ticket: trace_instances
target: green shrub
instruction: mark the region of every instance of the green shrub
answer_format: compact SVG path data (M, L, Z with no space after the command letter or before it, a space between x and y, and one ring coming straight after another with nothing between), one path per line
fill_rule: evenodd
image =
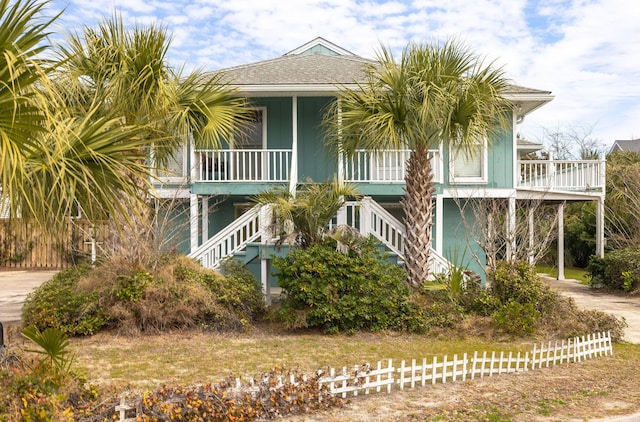
M477 294L470 298L465 304L465 310L482 316L490 316L499 309L501 308L502 304L499 298L492 294L490 289L483 289L479 290Z
M504 261L499 261L496 266L496 270L488 274L491 281L491 293L504 305L510 302L514 301L521 304L538 303L547 292L550 289L541 281L534 268L524 261L512 264Z
M536 330L536 327L541 314L535 307L533 303L522 304L515 301L509 301L498 310L492 316L493 321L496 328L507 334L520 336L533 334Z
M105 262L95 268L78 267L63 271L29 296L23 312L25 323L43 330L49 327L58 328L69 335L90 335L103 328L114 328L123 333L158 332L174 328L199 327L224 331L245 330L264 313L264 304L260 288L254 276L239 264L229 260L224 266L227 276L204 268L191 259L179 256L167 256L156 269L137 268L122 262Z
M90 335L95 333L105 326L109 321L105 307L103 307L96 292L80 289L77 282L92 270L89 266L76 266L59 272L50 280L44 283L27 296L23 309L23 321L26 326L34 326L41 330L48 328L57 328L70 335Z
M557 303L559 295L548 286L544 284L531 265L526 262L511 263L502 261L497 263L496 270L488 274L491 281L490 296L480 295L473 304L474 308L479 308L484 304L488 309L495 309L491 314L494 326L499 330L507 334L524 336L534 334L539 327L545 324L544 318L553 313Z
M618 290L623 290L629 292L640 288L640 247L635 246L606 253L603 258L595 256L591 257L588 268L592 286L603 286Z
M289 328L317 327L327 332L351 332L364 329L374 331L403 327L405 314L409 312L410 289L406 282L406 272L398 266L385 261L375 245L370 241L363 244L359 251L351 251L347 254L336 251L331 244L315 244L306 249L296 249L284 258L275 258L273 262L279 285L284 290L279 315Z
M141 298L145 291L146 287L153 283L154 277L147 271L141 269L139 270L135 270L131 275L116 278L116 286L115 294L118 299L125 301L137 301Z

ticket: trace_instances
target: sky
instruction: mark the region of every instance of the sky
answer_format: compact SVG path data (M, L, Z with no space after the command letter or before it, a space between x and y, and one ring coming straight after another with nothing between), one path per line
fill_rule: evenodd
M603 150L617 139L640 139L640 8L635 0L321 0L51 0L46 10L49 15L65 10L52 29L59 35L79 30L84 26L94 26L103 19L118 12L128 24L162 23L173 36L169 57L171 65L189 70L196 68L209 71L278 57L319 36L363 57L374 58L382 45L390 48L397 56L409 42L443 41L455 37L488 61L503 67L508 77L517 85L549 91L555 96L553 101L530 114L517 129L527 139L542 142L548 133L573 132L595 139Z

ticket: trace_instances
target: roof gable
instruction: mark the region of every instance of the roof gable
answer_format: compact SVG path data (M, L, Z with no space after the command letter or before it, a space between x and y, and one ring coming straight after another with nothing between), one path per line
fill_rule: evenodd
M284 54L284 56L294 55L317 54L315 53L330 55L346 55L355 56L353 53L321 37L318 37Z

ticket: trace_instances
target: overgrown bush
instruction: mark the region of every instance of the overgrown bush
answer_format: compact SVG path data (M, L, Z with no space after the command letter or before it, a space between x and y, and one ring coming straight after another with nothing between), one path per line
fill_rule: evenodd
M78 288L78 281L90 272L91 268L85 264L60 271L50 280L41 285L27 297L23 307L23 321L26 326L35 326L43 330L47 328L58 328L69 335L91 335L103 328L109 321L106 309L102 304L97 292Z
M199 327L218 330L242 330L248 328L264 311L264 303L259 285L251 273L231 261L224 264L225 275L203 268L193 260L176 255L167 257L154 270L130 266L127 262L109 261L95 267L77 267L61 272L28 296L23 311L24 323L43 329L50 327L58 328L71 335L90 335L104 328L114 328L124 333L157 332L173 328Z
M640 247L634 246L606 253L603 258L593 256L589 263L588 269L591 279L591 286L603 286L618 290L623 290L629 292L640 289Z
M479 296L473 306L479 311L483 304L492 311L491 315L495 327L506 334L517 336L529 335L540 332L559 338L571 337L610 330L613 341L620 341L623 336L626 322L604 312L579 309L571 298L563 297L541 281L534 269L525 262L514 263L499 262L496 271L490 274L491 286L487 293ZM483 315L490 315L487 311Z
M288 328L320 328L327 332L353 332L359 330L368 330L375 331L406 328L407 314L417 311L409 301L411 291L406 281L406 272L397 265L386 261L382 254L371 241L364 243L358 251L352 250L347 254L336 251L335 246L329 243L311 245L308 249L296 249L285 257L273 259L273 267L277 269L278 285L284 290L279 314Z
M497 311L492 314L493 322L496 328L510 335L518 335L520 336L533 334L535 332L537 323L540 318L540 313L535 307L533 303L522 304L516 301L510 301L501 306Z

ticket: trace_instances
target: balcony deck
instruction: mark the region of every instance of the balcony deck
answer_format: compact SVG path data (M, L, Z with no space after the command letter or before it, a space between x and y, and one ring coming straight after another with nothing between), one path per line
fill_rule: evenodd
M519 162L520 174L518 185L519 189L554 192L591 192L604 193L606 188L606 164L605 160L524 160Z
M200 186L199 192L207 186L247 186L289 182L293 158L291 149L261 149L257 150L234 149L230 150L196 150L196 165L194 183ZM523 160L517 162L516 167L519 175L515 189L540 192L604 194L605 188L605 172L606 162L602 160ZM340 168L344 181L361 185L397 185L400 190L404 182L410 150L392 150L375 152L362 150L358 150L352 157L341 160ZM440 151L431 149L430 154L435 183L444 184L444 166Z

